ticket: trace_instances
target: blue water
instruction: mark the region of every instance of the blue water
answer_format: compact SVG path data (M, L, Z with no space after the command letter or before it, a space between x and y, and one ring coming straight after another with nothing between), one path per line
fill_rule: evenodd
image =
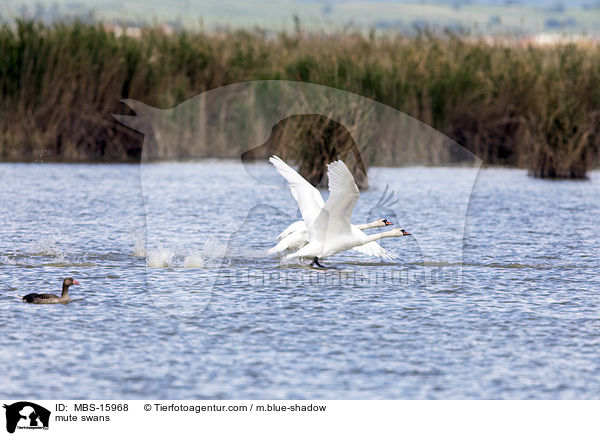
M348 252L323 260L332 269L319 271L264 255L296 213L292 196L269 165L256 163L249 169L236 162L211 162L122 165L0 164L0 351L0 398L122 398L221 399L244 398L285 399L319 398L455 399L598 398L600 390L600 173L594 172L588 181L546 181L530 178L522 170L450 168L371 168L370 189L362 193L356 207L353 223L384 217L410 231L414 236L382 240L382 245L399 256L387 262ZM27 305L17 297L30 292L59 292L62 278L70 276L82 283L70 289L73 301L66 305ZM387 184L399 201L391 205L377 205Z

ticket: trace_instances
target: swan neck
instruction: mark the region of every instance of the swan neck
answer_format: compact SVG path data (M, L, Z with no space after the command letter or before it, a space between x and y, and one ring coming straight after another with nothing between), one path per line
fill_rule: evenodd
M63 284L61 298L68 296L68 291L69 285Z
M381 224L381 221L374 221L370 223L361 224L356 226L359 230L363 230L373 228L381 227L385 226Z
M388 237L393 237L398 235L393 230L391 231L382 232L367 236L367 241L369 242L376 241L376 240Z

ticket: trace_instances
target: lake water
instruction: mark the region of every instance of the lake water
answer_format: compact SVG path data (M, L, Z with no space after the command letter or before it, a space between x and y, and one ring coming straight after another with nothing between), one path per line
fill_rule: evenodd
M245 398L284 399L534 399L599 398L600 382L600 173L593 172L586 181L548 181L532 179L522 170L454 168L371 168L369 189L361 194L352 221L356 223L384 217L410 231L414 236L381 240L383 246L399 255L394 261L382 261L349 251L322 261L331 269L320 271L264 255L296 213L294 199L273 169L267 164L244 165L232 161L137 165L0 164L0 350L0 398L119 398L222 399ZM18 297L31 292L60 292L62 278L72 276L82 284L71 288L72 303L64 305L27 305ZM387 185L399 202L379 202Z

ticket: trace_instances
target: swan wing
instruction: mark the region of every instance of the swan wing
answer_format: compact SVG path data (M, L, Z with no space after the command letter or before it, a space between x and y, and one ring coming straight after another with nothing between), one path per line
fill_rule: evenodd
M320 192L280 158L274 155L268 159L275 167L278 173L287 180L292 194L298 204L304 222L308 225L312 224L318 217L324 205L324 202Z
M342 235L352 234L351 221L352 212L360 194L353 177L343 161L339 160L332 163L328 164L328 179L330 195L322 211L319 215L313 226L310 227L310 239L315 240L324 241L330 235L336 237Z
M353 250L369 256L380 257L380 258L389 260L397 258L395 254L385 249L375 241L372 241L366 244L358 246L352 248Z
M296 221L291 224L277 236L276 240L280 240L284 238L292 233L299 231L302 231L307 229L306 223L302 220L298 220L300 221Z
M395 254L385 249L375 241L372 241L365 244L356 246L352 248L353 250L369 256L378 257L385 259L392 259L397 258ZM352 225L351 228L352 232L358 240L367 238L367 234L358 228L358 226Z
M273 247L266 252L269 254L281 253L286 250L296 250L301 247L305 245L308 241L308 231L305 226L303 231L301 230L291 233L283 238Z

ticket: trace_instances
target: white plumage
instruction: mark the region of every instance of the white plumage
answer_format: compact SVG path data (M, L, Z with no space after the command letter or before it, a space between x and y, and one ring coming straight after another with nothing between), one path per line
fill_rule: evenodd
M312 257L323 258L344 250L353 249L364 254L389 259L396 258L394 254L381 247L375 240L383 237L400 236L408 233L401 229L368 236L362 229L381 227L391 224L384 219L357 226L351 224L352 212L360 194L351 173L342 161L337 161L328 165L328 174L330 195L326 204L324 203L320 192L293 169L277 156L272 156L269 160L288 182L293 196L297 201L303 220L294 222L278 235L278 244L269 250L269 254L280 253L286 250L299 250L294 253L287 255L286 258L301 257Z

